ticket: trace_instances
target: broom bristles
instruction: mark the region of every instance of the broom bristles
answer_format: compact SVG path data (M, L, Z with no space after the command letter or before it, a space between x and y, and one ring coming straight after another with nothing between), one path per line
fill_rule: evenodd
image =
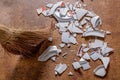
M3 26L0 26L0 42L4 49L13 54L22 55L26 57L31 57L35 55L39 50L42 44L46 41L48 42L48 37L49 37L51 32L46 29L42 30L41 32L37 31L22 31L12 32L8 29L7 28L3 28Z

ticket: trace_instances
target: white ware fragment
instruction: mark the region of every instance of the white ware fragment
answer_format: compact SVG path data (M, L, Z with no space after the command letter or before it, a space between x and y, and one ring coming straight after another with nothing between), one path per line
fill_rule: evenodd
M106 31L106 34L109 35L112 33L110 31Z
M56 64L55 70L58 74L62 74L67 68L67 65L65 64L61 64L61 63L57 65Z
M69 32L63 32L62 35L62 42L67 43L69 43L69 36L70 36Z
M71 46L71 44L67 44L67 47L70 48Z
M82 58L81 57L79 64L80 62L81 67L82 65L83 70L87 70L91 68L90 67L89 62L88 62Z
M63 43L59 44L60 47L62 48L66 45Z
M90 58L89 54L87 53L85 53L82 58L89 60Z
M67 8L60 8L60 13L61 17L65 17L69 9Z
M101 48L104 44L104 42L100 40L96 39L94 40L96 41L89 43L89 48Z
M104 67L104 65L101 65L99 66L94 69L94 73L96 76L103 77L106 75L106 71Z
M60 5L64 2L63 1L59 1L61 2L58 2L52 6L52 7L49 12L49 15L52 15L59 6L62 6Z
M76 38L72 36L69 37L69 42L75 44L77 44Z
M89 48L85 48L84 47L83 52L87 52L91 49Z
M80 63L78 62L73 62L72 64L74 69L77 70L81 67Z
M86 16L91 17L95 17L97 15L93 12L89 11L88 12L86 15Z
M103 57L104 56L108 56L111 51L112 53L113 49L111 48L107 47L103 49L102 52Z
M69 22L73 20L73 17L69 16L66 15L65 17L61 17L59 12L57 11L54 12L54 17L56 18L58 22Z
M99 59L100 55L98 52L92 52L90 55L90 56L94 61L98 59Z
M37 13L37 14L41 14L42 12L42 8L38 8L40 9L36 9Z
M110 60L110 58L109 57L102 57L101 60L105 68L106 70L109 64Z
M96 17L91 18L91 23L93 27L93 28L97 28L98 26L102 24L101 21L100 17L98 16L94 16Z
M46 5L46 7L51 8L54 6L52 5L54 4L50 3Z
M55 56L50 59L55 62L56 61L56 57Z
M74 73L70 72L69 71L68 76L73 76L73 74Z
M46 61L53 56L57 55L58 53L58 51L56 50L58 50L56 46L50 46L42 53L43 54L38 57L38 61Z
M80 20L86 15L88 11L84 9L80 8L78 8L75 10L78 20Z
M48 39L51 43L53 39L54 38L50 37Z
M87 31L83 33L83 37L87 37L91 36L104 38L105 36L104 32L100 31Z
M76 27L74 23L72 23L68 26L68 30L72 33L83 33L83 31L77 27Z

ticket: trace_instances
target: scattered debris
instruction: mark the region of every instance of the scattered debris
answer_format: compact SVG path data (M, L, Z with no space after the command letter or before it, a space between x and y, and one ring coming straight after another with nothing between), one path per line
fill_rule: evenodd
M68 76L73 76L73 74L74 73L70 72L69 71Z
M110 60L109 55L113 50L113 49L108 47L107 42L105 42L99 39L100 38L104 39L105 37L105 35L109 35L112 33L109 31L105 31L99 28L100 25L102 25L102 21L100 17L101 16L96 15L93 11L86 10L84 7L88 6L84 3L84 0L80 0L83 2L81 3L80 1L76 1L75 4L72 4L68 2L66 4L64 1L60 1L55 4L47 4L46 7L42 7L38 9L36 9L39 16L41 14L47 17L50 16L54 17L57 21L56 25L55 23L55 28L57 28L61 36L61 42L59 45L61 49L57 49L57 47L56 46L52 46L48 47L38 59L38 61L47 61L50 57L54 62L56 58L56 55L60 55L58 54L62 52L61 48L62 50L66 45L69 49L72 45L78 45L77 36L78 35L82 35L82 38L87 38L90 40L87 40L92 42L88 42L88 44L81 44L77 53L77 57L78 56L81 58L80 61L74 60L75 62L72 63L74 69L77 70L81 67L84 69L82 70L87 70L91 67L88 61L87 60L91 61L90 60L91 57L94 61L98 60L98 59L102 61L103 65L98 66L94 71L94 74L98 76L103 77L106 75L106 71L108 67ZM56 66L55 71L55 75L61 74L67 69L67 65L65 64L61 64L61 63L57 65ZM72 71L67 74L70 76L72 76L73 75ZM67 54L68 53L64 53L63 55L62 53L62 57L65 57ZM51 41L53 40L52 37L49 37L48 40ZM94 40L93 42L91 38L91 37L95 39ZM90 53L92 54L89 54Z
M78 70L81 66L79 62L73 62L72 64L75 70Z
M57 74L61 74L67 69L67 65L65 64L60 64L62 63L58 64L57 64L55 68L55 72L57 72Z
M43 54L38 57L38 61L46 61L53 56L57 55L58 54L58 50L56 46L50 46L42 53Z
M86 53L81 57L87 60L91 59L90 58L89 54L87 53Z
M104 77L106 74L106 69L105 71L104 65L101 65L99 66L94 69L94 74L100 77Z

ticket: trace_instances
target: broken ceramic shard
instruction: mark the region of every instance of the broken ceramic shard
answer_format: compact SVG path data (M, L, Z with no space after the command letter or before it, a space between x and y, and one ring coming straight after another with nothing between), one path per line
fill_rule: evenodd
M112 33L110 31L106 31L106 34L109 35Z
M99 66L94 69L94 73L96 76L103 77L106 75L106 71L104 67L104 65L101 65Z
M103 49L102 50L102 55L104 56L108 56L111 51L112 53L113 49L108 47L107 47Z
M67 8L60 8L60 13L61 17L65 17L69 9Z
M96 17L91 18L91 23L93 27L94 28L98 28L98 26L102 24L101 21L100 17L98 16L94 16Z
M64 1L59 1L61 2L58 2L52 6L52 7L49 12L49 15L52 15L55 11L63 2Z
M91 59L90 58L89 54L87 53L85 53L82 58L83 58L87 60Z
M89 48L85 48L84 47L83 52L87 52L91 49Z
M73 18L69 16L66 15L65 17L61 17L59 12L57 11L54 12L54 17L56 18L58 22L69 22L73 20Z
M88 62L82 58L81 58L79 62L83 69L83 70L87 70L91 68L90 67L89 62Z
M50 59L55 62L56 61L56 57L55 56Z
M100 55L98 52L92 52L90 55L90 56L94 61L98 59L99 59Z
M80 8L76 8L76 10L75 10L78 20L80 20L86 15L88 11L84 9Z
M38 12L36 13L41 14L42 13L42 9L40 8L35 10Z
M63 52L62 57L64 57L69 53L64 53Z
M105 68L106 70L109 64L110 60L110 58L109 57L102 57L101 60Z
M59 44L60 47L62 48L66 45L63 43Z
M51 43L53 39L54 38L50 37L48 39Z
M72 33L83 33L83 31L77 27L76 27L74 23L72 23L68 26L68 30Z
M61 63L57 65L56 64L55 70L58 74L62 74L67 68L67 65L65 64L61 64Z
M91 36L104 38L105 37L104 32L100 31L88 31L83 33L83 37L87 37Z
M69 71L68 76L73 76L73 74L74 73L70 72Z
M57 50L58 50L56 46L50 46L42 53L43 54L38 57L38 61L46 61L53 56L57 55L58 54Z
M51 8L53 7L53 4L50 3L46 5L46 7Z
M70 36L69 32L63 32L62 35L62 42L67 43L69 43L69 36Z
M74 69L77 70L81 67L80 63L78 62L73 62L72 64Z
M103 41L96 39L94 40L96 41L89 43L89 48L100 48L104 45Z
M75 38L72 36L69 37L69 42L75 44L77 44L76 38Z

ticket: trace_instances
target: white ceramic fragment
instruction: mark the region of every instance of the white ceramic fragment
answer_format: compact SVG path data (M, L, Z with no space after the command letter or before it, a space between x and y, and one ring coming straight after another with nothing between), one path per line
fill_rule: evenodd
M86 15L88 11L84 9L80 8L78 8L75 10L78 20L80 20Z
M99 16L94 16L96 17L91 18L91 23L93 27L94 28L98 28L98 26L102 24L101 20Z
M90 56L94 61L98 59L99 59L100 55L98 52L92 52L90 55Z
M72 64L74 69L77 70L81 67L80 63L78 62L73 62Z
M62 48L66 45L63 43L59 44L60 47Z
M86 15L86 16L91 17L95 17L97 15L93 12L89 11L88 12Z
M70 48L71 46L71 44L67 44L67 47Z
M60 8L60 13L61 17L65 17L69 9L67 8Z
M77 34L75 33L73 33L72 36L76 38Z
M64 2L63 1L59 1L61 2L58 2L52 6L52 7L49 12L49 15L52 15L59 6L62 6L60 5Z
M56 61L56 57L55 56L50 59L55 62Z
M37 14L41 14L42 13L42 9L40 8L35 10L37 11Z
M74 73L70 72L69 71L68 76L73 76L73 74Z
M50 37L48 39L51 43L53 39L54 38Z
M60 33L68 31L67 30L67 28L65 27L60 27L59 30Z
M67 43L69 43L69 36L70 36L69 32L63 32L62 35L62 42Z
M83 69L83 70L87 70L90 69L89 61L88 63L85 59L81 58L79 62Z
M101 60L105 68L106 70L109 64L110 60L110 58L109 57L102 57Z
M104 44L104 42L100 40L96 39L94 40L96 41L89 43L89 48L101 48Z
M60 55L58 54L62 52L62 50L61 49L57 49L57 54Z
M69 42L75 44L77 44L76 38L72 36L69 37Z
M57 50L58 50L56 46L50 46L42 53L43 54L38 57L38 61L46 61L53 56L57 55L58 54Z
M109 35L112 33L110 31L106 31L106 34Z
M55 70L58 74L62 74L67 68L67 65L65 64L61 64L61 63L57 65L56 64Z
M49 13L50 10L45 10L41 12L43 13L42 14L45 16L50 16Z
M87 53L85 53L82 58L83 58L87 60L91 59L90 58L89 54Z
M53 7L53 4L50 3L46 5L46 7L51 8Z
M68 30L72 33L83 33L83 31L77 27L72 23L68 26Z
M107 47L103 49L102 52L103 57L104 56L108 56L111 51L112 53L113 49L111 48Z
M89 48L85 48L84 47L83 52L87 52L91 49Z
M103 77L106 75L106 71L104 67L104 65L101 65L99 66L94 69L94 73L96 76Z
M69 22L73 20L73 17L69 16L66 15L65 17L61 17L59 12L57 11L54 12L54 17L56 18L58 22Z
M88 31L83 33L83 37L87 37L91 36L104 38L105 37L104 32L100 31Z
M67 27L69 23L67 22L60 22L55 25L59 28L62 27Z
M87 22L85 18L83 18L80 23L80 25L85 25Z

